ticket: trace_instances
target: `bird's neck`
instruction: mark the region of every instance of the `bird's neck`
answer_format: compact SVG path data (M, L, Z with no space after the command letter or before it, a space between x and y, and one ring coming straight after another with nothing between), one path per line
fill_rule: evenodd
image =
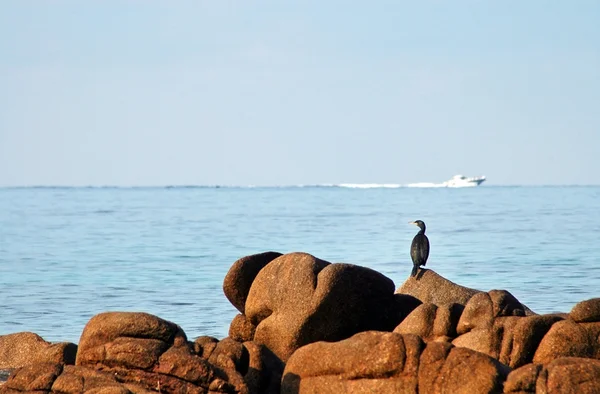
M423 228L422 227L418 233L419 234L425 234L425 229Z

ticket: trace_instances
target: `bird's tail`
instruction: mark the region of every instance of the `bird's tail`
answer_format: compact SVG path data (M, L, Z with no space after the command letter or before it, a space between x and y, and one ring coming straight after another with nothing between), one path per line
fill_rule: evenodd
M413 264L413 268L411 274L412 277L416 276L416 275L418 271L419 266L415 264L414 266Z

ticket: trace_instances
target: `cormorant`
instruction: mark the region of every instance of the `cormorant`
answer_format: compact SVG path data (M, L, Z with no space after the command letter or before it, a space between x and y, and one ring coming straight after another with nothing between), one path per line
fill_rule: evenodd
M429 255L429 251L430 247L428 238L425 234L426 227L424 222L420 220L415 221L409 223L415 225L419 227L420 231L416 234L412 241L410 253L413 264L413 268L410 276L415 276L417 273L420 266L425 266Z

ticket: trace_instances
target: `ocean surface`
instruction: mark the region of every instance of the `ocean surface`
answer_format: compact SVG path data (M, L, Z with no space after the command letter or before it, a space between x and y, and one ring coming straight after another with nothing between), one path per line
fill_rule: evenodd
M229 323L236 313L222 292L222 280L233 262L246 255L272 250L281 252L304 251L331 262L345 262L370 267L390 277L398 288L411 272L409 245L418 229L407 222L418 219L425 221L432 248L427 266L456 283L483 290L506 289L537 313L568 311L579 301L600 296L600 187L506 187L484 185L476 188L400 187L396 185L346 185L313 187L178 187L128 188L0 188L0 335L30 330L50 341L78 341L85 324L95 314L106 311L145 311L179 324L191 339L201 335L227 336Z

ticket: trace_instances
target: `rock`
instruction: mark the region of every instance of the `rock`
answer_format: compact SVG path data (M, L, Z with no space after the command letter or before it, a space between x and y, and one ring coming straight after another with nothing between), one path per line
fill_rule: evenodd
M439 307L434 304L421 304L406 317L394 330L395 333L404 334L414 334L419 336L426 341L450 341L456 337L456 327L464 306L457 304L443 305Z
M214 365L224 368L230 368L236 370L243 375L247 372L249 361L249 356L246 348L240 343L230 338L226 338L218 342L208 361Z
M392 393L417 392L419 357L424 344L418 336L372 331L357 334L348 339L337 342L318 342L304 346L296 351L289 360L284 371L281 393L320 393L324 394L362 392Z
M185 333L175 324L146 313L124 312L107 312L95 316L88 322L82 334L75 365L112 373L120 383L132 384L145 390L157 390L159 384L161 392L176 392L203 393L208 390L244 394L249 392L241 376L236 370L238 359L234 356L245 351L242 345L232 340L215 343L214 338L206 337L197 339L195 343L188 342ZM247 361L239 361L243 368L247 368Z
M484 319L484 324L475 326L475 328L459 336L452 341L453 345L468 348L486 354L511 367L516 368L532 362L536 350L541 340L554 323L562 319L559 315L536 315L527 317L511 316L497 317L491 321L491 325Z
M537 349L533 358L533 362L543 364L548 364L555 359L563 357L579 357L600 359L600 342L596 339L600 337L600 323L596 322L590 323L578 323L571 319L567 319L553 324L547 333L542 339Z
M576 322L600 322L600 298L595 298L580 302L573 307L569 315L572 320Z
M370 269L349 264L332 264L304 253L292 253L281 256L272 261L258 273L252 285L246 303L246 315L256 327L254 341L265 345L285 362L295 350L304 345L321 340L335 341L349 337L355 333L372 329L391 331L399 322L400 312L394 296L394 284L390 279L377 272Z
M495 318L499 317L514 316L525 316L525 310L522 304L511 294L507 291L503 290L492 290L486 293L482 292L478 293L471 298L466 304L457 327L457 334L464 334L475 328L484 328L492 326Z
M102 364L110 366L121 366L125 368L133 368L148 369L157 362L160 355L176 342L187 342L184 332L175 324L146 313L134 312L107 312L96 315L87 323L81 336L75 365L91 365Z
M77 351L77 345L70 343L57 343L53 344L45 340L37 334L29 332L21 332L19 333L10 334L0 336L0 369L12 369L31 364L43 362L69 364L74 364Z
M279 394L284 366L280 359L276 356L265 346L254 342L245 342L244 345L249 355L249 364L244 379L249 388L249 392L253 394Z
M236 261L230 268L224 279L223 286L224 293L228 300L243 314L245 311L245 303L252 284L255 278L262 268L272 261L283 254L275 252L265 252L244 257Z
M143 394L155 392L170 393L184 392L198 394L206 394L206 389L189 383L184 380L168 375L152 374L142 371L138 371L133 382L123 382L124 376L120 372L112 373L97 371L87 367L57 364L53 363L37 363L16 370L0 390L0 394L40 392L63 394L75 394L84 393L99 394L103 393L110 394Z
M505 384L504 393L544 393L555 394L562 393L595 394L600 391L600 360L570 357L565 357L556 359L547 365L529 364L513 371L509 375Z
M197 385L207 387L213 379L214 375L214 371L208 361L192 353L188 347L172 347L161 355L157 364L152 370L161 374L174 376Z
M528 364L510 372L504 385L504 393L536 393L536 383L539 375L542 370L543 366L538 364Z
M0 390L0 393L10 392L8 390L13 390L21 392L34 391L50 391L57 376L60 375L63 369L63 365L58 363L39 363L35 364L29 364L14 371Z
M512 343L510 347L510 355L506 354L500 354L499 360L513 368L517 368L532 362L535 353L542 339L550 329L553 324L564 319L560 316L556 315L538 315L534 316L529 316L518 319L514 327L511 331L512 335Z
M208 360L214 350L217 346L219 341L218 339L210 336L200 336L194 341L193 346L194 352L201 357Z
M511 354L512 336L512 330L521 317L508 316L510 317L499 317L493 320L490 326L478 327L459 336L451 342L454 346L468 348L485 354L502 362L507 362L503 357Z
M442 277L432 270L422 268L419 273L414 277L409 277L395 293L407 294L417 298L424 303L434 304L439 306L441 305L458 304L465 305L472 296L480 292L479 290L467 288L454 283Z
M474 393L502 393L502 385L511 369L485 354L465 348L455 347L448 343L430 342L421 354L419 369L419 393L463 393L467 394Z
M510 369L489 357L468 349L455 348L451 344L430 342L426 346L417 335L370 331L360 333L339 342L318 342L301 347L291 356L284 370L281 393L347 393L370 392L383 394L390 393L491 393L501 392L502 384Z
M242 342L251 341L253 340L256 328L245 315L239 314L235 316L230 325L229 332L229 337L237 341Z

